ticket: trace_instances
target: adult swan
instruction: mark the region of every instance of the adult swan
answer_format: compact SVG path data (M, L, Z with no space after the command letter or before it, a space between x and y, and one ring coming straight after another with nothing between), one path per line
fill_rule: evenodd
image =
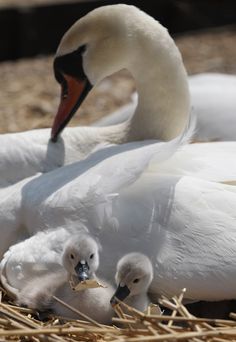
M62 86L61 104L52 129L52 140L56 140L59 134L68 122L91 87L91 84L95 85L105 77L124 68L128 69L135 78L139 99L138 106L132 119L117 125L106 127L86 127L70 129L64 136L65 144L61 141L56 144L49 143L47 153L45 149L49 136L43 134L42 130L29 132L27 135L23 133L12 136L8 135L0 137L3 145L7 151L6 155L3 147L0 163L0 171L3 175L0 179L0 184L7 185L33 175L38 172L47 172L59 166L83 159L101 144L116 144L139 140L156 138L166 140L176 137L181 131L187 120L190 109L188 89L188 83L180 54L173 41L169 36L167 30L152 18L132 6L121 5L110 8L109 6L95 10L75 23L62 39L54 62L55 76ZM37 143L31 144L31 139L35 135ZM11 160L15 160L15 166L11 165ZM14 149L9 148L9 142ZM147 38L151 31L151 38ZM168 56L170 51L173 56Z
M173 295L184 286L188 288L188 299L208 299L216 300L235 297L236 229L235 225L236 201L236 187L191 177L204 167L205 178L225 181L231 175L233 180L236 168L235 162L227 156L227 144L224 153L224 165L218 155L211 160L212 148L206 160L197 158L191 162L191 150L185 155L185 147L180 154L186 162L184 169L180 158L171 162L171 157L182 141L179 137L167 142L148 141L132 142L115 146L109 146L90 155L87 159L58 169L41 176L26 180L11 189L14 196L4 200L2 194L0 223L1 231L1 252L15 242L19 230L33 236L8 250L1 264L4 283L18 290L30 278L39 272L51 271L59 266L58 255L62 249L66 234L70 235L85 227L99 239L103 247L101 254L101 274L113 280L115 263L125 252L138 251L148 254L154 265L154 279L151 289L155 295L163 293ZM123 5L117 5L99 8L80 20L69 32L59 49L62 54L67 41L77 54L84 53L84 67L91 83L96 83L109 72L115 71L115 59L119 65L129 67L137 79L137 87L141 95L136 112L137 124L132 121L121 126L127 136L133 139L137 133L142 136L148 130L150 137L168 140L179 134L185 128L189 114L189 97L186 75L179 52L165 29L156 21L134 7ZM59 112L64 119L65 107L70 108L70 115L77 104L78 77L84 78L82 85L87 89L85 76L80 72L74 80L68 65L73 69L73 53L59 56L56 63L56 76L63 86L62 102ZM54 133L59 132L67 119L56 121ZM124 133L116 128L113 136L122 141ZM146 126L145 117L153 121L154 128ZM144 63L151 66L145 73L141 70ZM83 47L78 50L72 45L79 41ZM139 178L152 158L151 167ZM124 44L124 34L127 39L132 36L130 44ZM105 59L104 48L112 60ZM210 145L200 144L206 152ZM103 70L97 67L97 60L103 65ZM131 42L140 56L133 53ZM65 63L65 58L72 58L72 63ZM72 89L77 88L74 99ZM97 39L97 49L94 41L94 34ZM188 170L192 175L183 176ZM144 59L140 61L141 54Z
M56 144L49 142L49 129L36 130L22 133L0 135L0 186L7 186L39 172L45 173L59 167L85 158L95 149L109 143L123 143L128 141L155 138L161 138L168 139L179 131L185 116L189 109L186 96L182 97L186 80L181 81L181 69L183 69L180 57L175 58L179 53L164 28L151 18L134 8L123 6L123 11L129 11L123 22L122 14L117 15L118 9L111 14L115 21L109 23L106 19L109 8L105 11L97 10L77 22L64 36L57 52L54 65L56 77L62 86L63 98L53 126L52 138L55 140L90 88L88 80L95 85L105 76L124 67L128 68L136 79L140 102L133 118L125 123L111 127L84 127L68 128ZM236 106L235 98L236 82L233 76L208 76L203 77L193 77L189 79L191 98L191 103L197 115L197 136L195 140L205 141L212 140L235 140ZM119 118L124 113L133 114L136 105L119 110ZM166 58L170 51L172 58ZM176 116L182 110L182 115ZM222 98L222 87L224 102Z

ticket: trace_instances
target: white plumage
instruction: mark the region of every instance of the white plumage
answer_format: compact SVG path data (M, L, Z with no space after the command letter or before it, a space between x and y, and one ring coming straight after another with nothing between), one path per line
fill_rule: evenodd
M177 107L181 111L181 99L183 95L178 91L179 81L173 81L173 86L169 85L166 75L170 78L173 71L165 61L165 56L158 56L155 50L159 36L150 31L160 32L160 25L148 16L130 7L127 16L132 12L132 17L136 18L140 24L140 30L133 26L132 20L127 28L132 33L124 32L123 44L120 48L121 43L117 38L116 31L124 25L121 18L113 17L113 27L114 43L106 37L104 45L95 44L95 50L91 44L91 54L98 57L93 63L99 71L103 69L103 65L99 63L98 55L106 56L106 62L109 66L114 56L109 56L109 45L113 44L111 49L117 56L114 71L127 67L136 79L139 98L139 107L135 113L137 103L137 95L131 103L94 125L100 126L114 125L114 127L85 127L67 128L56 144L49 141L50 135L50 129L43 129L13 134L0 135L0 186L5 187L38 173L45 173L57 168L83 159L96 149L111 143L121 143L134 140L151 139L161 139L164 131L167 137L173 136L169 131L180 124L180 118L188 112L188 106L183 109L182 116L175 112ZM189 77L191 109L197 117L196 133L193 141L219 141L236 139L236 102L235 98L236 86L236 77L231 75L217 74L204 74ZM66 54L73 49L70 44L78 48L80 43L84 19L76 26L72 38L64 39L58 51ZM93 30L98 42L102 33L97 30L99 11L95 11L94 19L90 14L90 23L88 34ZM140 46L146 51L153 45L153 54L148 58L141 58L138 66L137 60L131 58L136 54L141 56ZM91 70L86 66L89 62L88 57L84 55L84 64L87 71L96 74L97 70ZM130 118L135 112L134 118L131 124L133 128L131 133L126 129ZM95 85L103 75L99 75L98 79L93 80L92 76L88 74ZM170 47L168 53L173 53L177 51L174 47ZM119 55L130 57L124 62ZM163 127L163 116L169 125ZM163 70L163 74L156 70L159 65ZM135 40L136 36L140 38L138 46ZM178 121L172 120L174 116L178 117ZM164 38L164 29L160 35ZM150 108L153 113L147 115ZM165 115L172 112L172 117ZM126 49L128 43L131 51ZM173 103L167 103L173 98ZM110 74L111 70L106 70Z
M99 263L99 257L98 246L95 240L88 235L80 233L70 237L66 244L64 241L63 251L60 255L61 263L63 267L57 271L52 269L50 273L45 274L40 277L32 278L17 295L17 300L19 304L23 304L29 307L40 311L51 310L56 314L64 317L85 319L61 304L53 297L55 296L67 304L100 323L109 324L114 313L110 305L110 301L114 288L109 284L103 281L105 288L94 288L82 290L77 292L71 288L69 281L72 280L77 283L81 273L85 271L91 280L96 278L95 272L97 271ZM86 266L84 271L77 270L78 266Z
M84 28L90 28L102 19L105 26L105 32L112 32L108 40L104 39L103 45L90 45L90 50L84 56L84 67L88 76L93 83L100 80L110 67L108 63L111 59L112 69L120 65L120 60L115 59L116 51L127 37L127 31L132 34L132 42L144 43L137 59L133 55L131 68L138 78L139 104L136 111L139 125L134 124L129 132L130 141L137 137L154 137L155 140L146 140L114 146L108 146L96 151L84 160L23 181L15 186L1 190L1 210L0 221L1 231L7 242L1 245L1 254L23 234L33 236L18 247L14 246L6 253L1 264L7 284L17 289L21 289L21 284L37 274L37 270L29 270L26 266L30 259L38 260L41 256L40 251L35 247L38 236L37 232L41 230L55 232L58 226L65 225L70 233L75 232L82 223L90 233L98 238L103 248L101 255L101 276L113 280L113 271L117 262L124 254L134 251L146 254L153 264L154 276L150 291L155 299L161 294L172 296L179 292L183 287L187 288L187 298L193 300L217 300L234 298L236 243L235 245L236 223L236 187L215 182L235 183L236 165L234 156L236 146L234 142L189 145L183 146L193 131L180 135L189 120L189 97L186 74L179 53L167 32L160 24L136 8L124 5L114 5L97 9L77 23L72 29L73 39L64 39L58 52L72 52L75 45L84 44L81 32L89 39L91 31ZM45 235L47 243L43 238L46 258L44 264L46 269L54 258L49 245L50 238ZM107 42L114 48L109 50L108 59L99 64L99 51L104 53ZM156 65L149 72L143 73L142 65L150 65L154 59ZM100 29L92 33L101 37L104 27L100 25ZM123 50L129 55L121 58L130 58L129 50ZM167 142L157 140L175 138ZM149 128L150 119L154 126ZM143 47L147 48L142 56ZM106 30L111 25L112 30ZM73 45L68 47L69 41Z
M147 309L150 302L147 294L148 290L153 278L153 270L152 265L148 257L143 254L134 252L125 255L119 260L117 266L115 280L116 278L117 289L111 300L111 302L113 305L117 303L116 298L123 301L127 304L143 312Z
M27 184L29 192L24 196L24 224L34 234L39 226L41 230L45 224L52 227L52 233L59 221L67 226L69 232L78 230L77 222L82 221L86 226L91 234L98 237L103 247L101 254L101 275L112 281L115 265L121 256L132 251L138 251L148 255L154 266L154 279L150 290L157 296L163 293L170 296L180 291L183 287L187 288L188 299L216 300L234 298L234 289L235 239L236 187L207 181L187 176L147 171L139 178L153 150L166 146L159 143L116 154L114 152L118 147L113 147L113 156L85 170L82 163L68 167L71 176L65 181L63 176L59 184L61 170L57 170L53 181L49 174L33 180L31 184ZM41 259L40 246L36 235L21 244L20 250L13 246L7 253L2 262L10 285L19 288L25 279L30 279L37 271L28 270L27 265L30 259ZM42 194L36 198L35 194L42 185L42 181L45 186L58 189L44 198ZM48 252L44 261L46 266L50 265L54 255L43 238L41 242ZM20 282L16 277L20 275Z

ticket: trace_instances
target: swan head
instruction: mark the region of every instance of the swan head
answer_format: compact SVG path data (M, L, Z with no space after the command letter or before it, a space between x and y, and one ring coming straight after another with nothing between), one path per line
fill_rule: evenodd
M59 108L52 127L51 140L56 141L58 136L72 117L91 88L106 77L122 69L127 68L133 75L132 68L137 70L137 64L140 64L140 68L144 67L140 57L144 50L149 55L148 48L155 44L158 35L166 34L167 30L151 17L134 6L121 4L99 7L77 21L64 35L59 45L54 61L54 72L56 80L61 84L61 98ZM144 77L148 70L142 71L141 78ZM150 45L146 42L151 40Z
M147 293L147 291L152 281L153 277L153 269L152 264L150 260L146 255L139 253L129 253L120 259L117 265L117 269L115 277L117 287L116 291L112 297L110 302L112 306L118 304L117 299L121 301L125 300L126 298Z
M64 267L69 274L77 277L79 281L87 280L94 276L99 264L99 247L97 243L91 236L84 234L80 234L77 236L72 238L67 242L63 252L62 261Z

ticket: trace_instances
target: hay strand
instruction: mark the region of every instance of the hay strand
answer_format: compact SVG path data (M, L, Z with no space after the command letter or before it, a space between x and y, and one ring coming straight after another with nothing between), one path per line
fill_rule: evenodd
M172 313L169 315L155 315L151 313L151 310L147 310L147 314L133 308L122 302L116 307L117 317L113 317L113 324L117 325L110 326L102 325L55 297L56 300L86 320L64 320L64 324L60 324L60 318L54 315L48 322L43 323L33 318L34 311L29 309L17 307L4 301L0 302L0 340L15 341L24 340L28 340L36 342L41 341L68 341L72 342L76 341L113 342L129 342L162 341L168 342L175 341L204 342L219 342L236 341L236 314L231 314L229 320L217 319L208 319L198 318L190 314L183 304L184 291L177 297L170 299L162 297L161 304L168 308L172 308Z

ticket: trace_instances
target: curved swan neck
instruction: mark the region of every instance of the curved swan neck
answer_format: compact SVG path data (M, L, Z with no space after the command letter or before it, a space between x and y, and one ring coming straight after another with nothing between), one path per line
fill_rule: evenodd
M138 104L133 117L124 123L108 127L104 127L101 131L103 137L106 136L108 141L115 143L123 143L129 141L133 141L149 139L156 139L166 141L173 139L181 133L185 128L189 120L190 106L190 98L188 84L187 74L183 64L181 55L173 40L169 35L166 29L158 23L154 21L158 28L157 36L152 39L148 36L144 35L143 31L138 32L138 45L134 41L131 47L136 52L131 58L126 68L130 71L135 81L138 94ZM140 44L140 38L144 44Z
M143 39L142 49L133 63L130 63L129 70L132 74L135 80L138 94L138 104L134 115L130 123L128 140L145 139L152 139L169 140L181 133L187 124L190 110L190 99L187 76L179 51L166 29L156 22L159 28L154 41L144 36Z

